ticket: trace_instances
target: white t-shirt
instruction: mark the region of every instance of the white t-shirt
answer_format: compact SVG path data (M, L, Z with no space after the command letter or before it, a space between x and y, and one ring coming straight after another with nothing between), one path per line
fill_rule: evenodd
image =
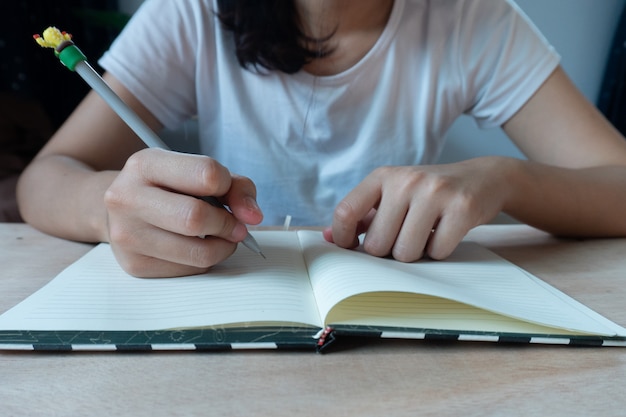
M334 76L314 76L303 71L290 75L279 72L259 73L241 68L236 58L232 33L222 28L213 12L218 7L214 0L147 0L99 63L117 78L168 128L174 128L197 114L201 151L218 160L233 172L250 177L257 186L259 204L265 215L264 225L282 224L286 215L291 215L293 224L330 225L334 206L374 168L385 165L415 165L435 162L442 148L446 132L457 117L464 113L473 116L481 127L500 126L516 113L558 66L559 57L515 4L506 0L396 0L387 25L377 42L365 57L348 70Z

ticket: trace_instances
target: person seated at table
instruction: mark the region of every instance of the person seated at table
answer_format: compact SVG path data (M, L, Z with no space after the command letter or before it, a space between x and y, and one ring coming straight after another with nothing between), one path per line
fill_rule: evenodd
M21 176L18 192L21 213L26 221L46 232L69 239L110 243L123 269L137 276L169 276L200 273L228 257L246 234L246 225L277 225L289 214L297 225L326 225L324 237L342 247L353 248L364 232L364 250L375 256L390 256L407 263L426 256L444 260L469 230L492 219L500 212L557 235L599 237L626 236L626 141L576 88L559 65L559 56L512 1L500 0L270 0L254 2L238 0L152 0L146 1L100 62L109 85L155 130L175 127L197 115L202 156L145 148L141 142L95 92L90 93ZM487 156L449 164L435 165L449 127L462 113L472 116L482 128L501 127L529 159ZM195 196L215 196L233 212L213 207Z

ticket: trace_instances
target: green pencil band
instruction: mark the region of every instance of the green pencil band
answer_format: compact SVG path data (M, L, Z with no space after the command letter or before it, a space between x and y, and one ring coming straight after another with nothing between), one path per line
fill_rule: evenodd
M59 51L59 47L55 49L55 53L59 59L66 67L72 71L74 71L77 64L82 61L87 61L86 57L79 48L70 41L68 42L64 42L65 45L62 44L63 48Z

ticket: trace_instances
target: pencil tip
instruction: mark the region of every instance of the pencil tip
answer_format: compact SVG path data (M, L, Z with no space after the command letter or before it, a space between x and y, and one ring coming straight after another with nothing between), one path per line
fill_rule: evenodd
M265 255L261 252L258 253L265 259L267 259Z

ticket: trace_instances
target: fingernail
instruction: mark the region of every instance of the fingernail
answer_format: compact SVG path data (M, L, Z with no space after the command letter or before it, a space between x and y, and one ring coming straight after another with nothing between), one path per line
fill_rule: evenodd
M245 204L247 209L251 211L260 211L260 209L256 201L253 197L246 197L244 198L244 202Z

